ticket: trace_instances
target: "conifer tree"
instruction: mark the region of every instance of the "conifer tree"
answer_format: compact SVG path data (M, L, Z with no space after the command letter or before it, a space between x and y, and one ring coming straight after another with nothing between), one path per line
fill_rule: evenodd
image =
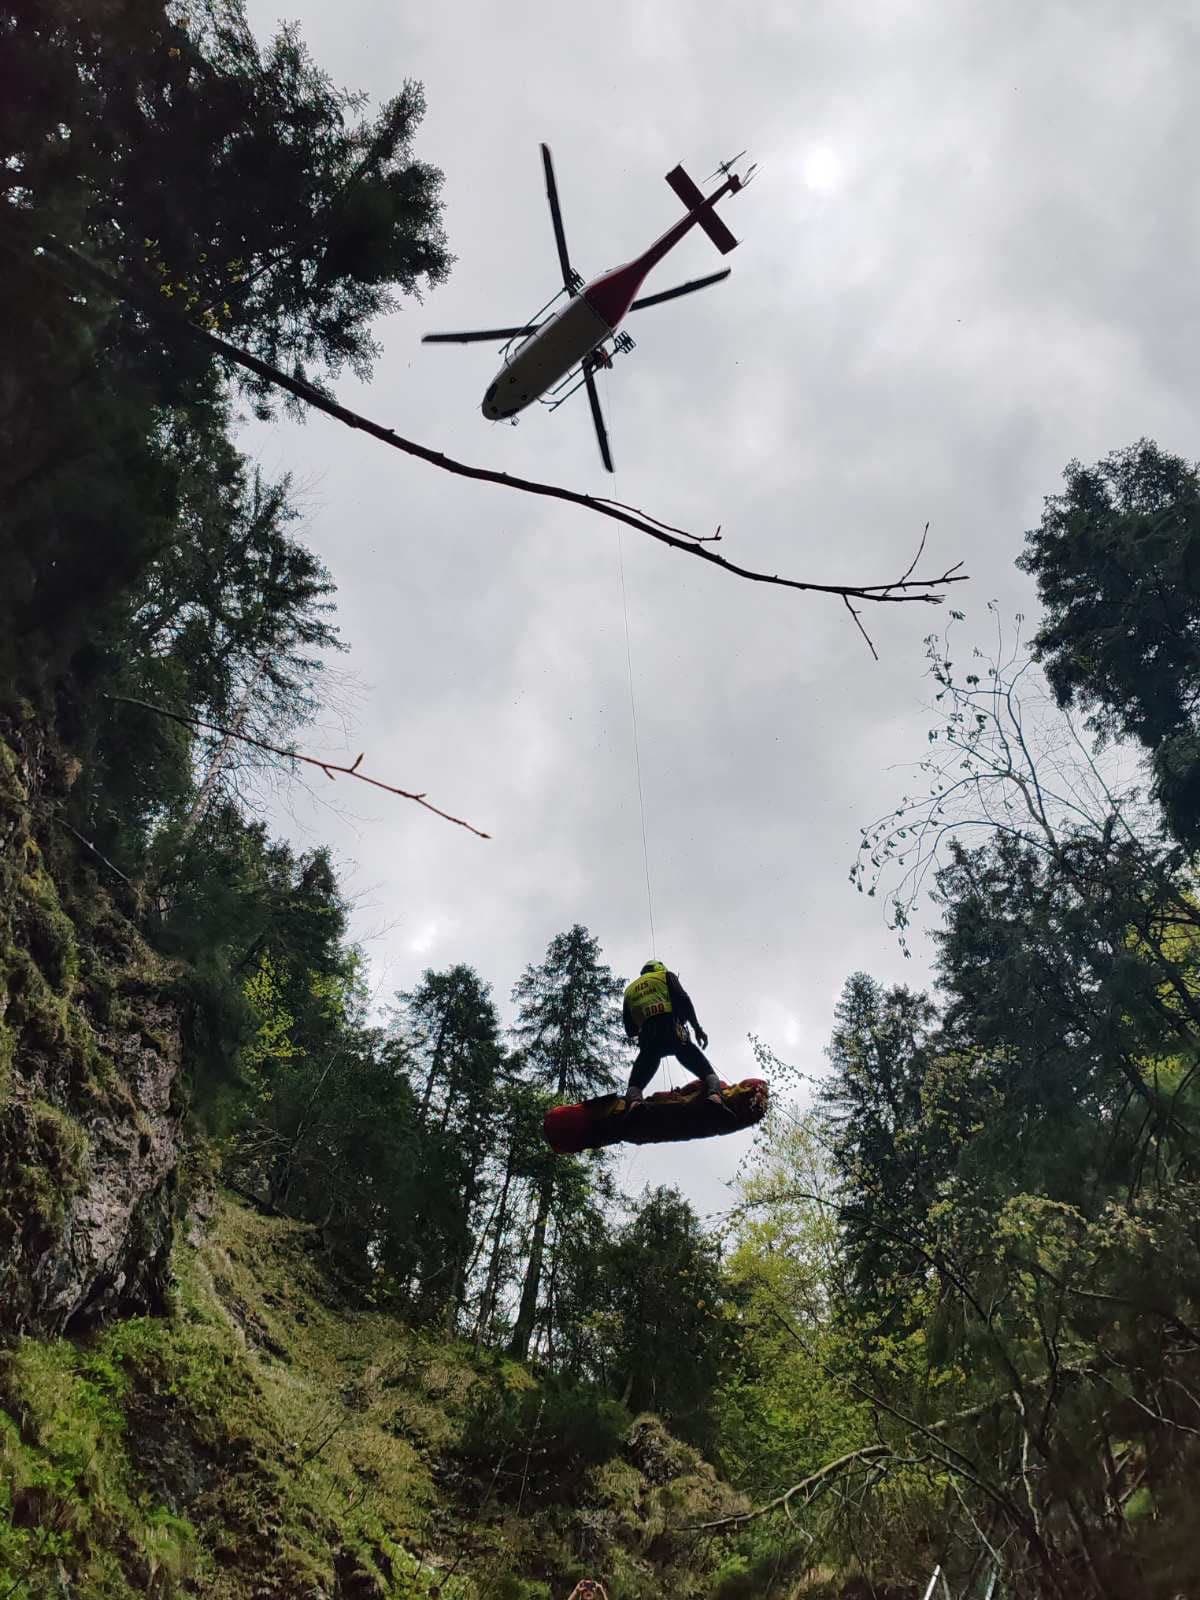
M559 1100L580 1098L610 1090L622 1031L619 1001L624 987L601 960L599 942L580 924L553 938L540 965L529 965L512 992L518 1011L514 1033L522 1048L528 1080L552 1092ZM518 1313L509 1344L510 1353L522 1359L527 1355L536 1321L548 1222L555 1193L556 1167L549 1163L536 1186L536 1204Z

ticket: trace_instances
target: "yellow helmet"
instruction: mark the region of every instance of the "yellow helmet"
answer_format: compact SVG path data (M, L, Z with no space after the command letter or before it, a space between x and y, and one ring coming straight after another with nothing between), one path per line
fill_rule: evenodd
M641 975L645 975L651 972L658 971L666 971L665 963L657 960L649 960L641 967Z

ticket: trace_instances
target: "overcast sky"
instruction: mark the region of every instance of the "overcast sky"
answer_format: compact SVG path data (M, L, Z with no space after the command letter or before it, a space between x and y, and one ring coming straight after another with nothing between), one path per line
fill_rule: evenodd
M293 0L288 12L332 78L381 102L408 76L422 80L430 104L417 149L445 172L445 221L456 263L448 284L377 328L384 351L370 386L340 381L339 397L400 431L467 460L615 496L698 531L722 524L728 557L815 581L878 582L901 574L929 521L928 571L962 559L972 579L953 593L970 637L988 638L985 602L1033 612L1036 600L1013 562L1068 459L1093 460L1146 434L1185 456L1200 455L1198 235L1195 118L1200 16L1191 0L977 7L885 0L815 3L565 5ZM248 446L270 471L292 470L305 488L306 536L333 572L358 700L348 746L330 724L321 751L365 750L364 769L428 795L496 836L486 844L402 802L342 784L339 816L296 796L276 819L303 846L327 841L341 860L382 993L412 985L426 966L474 963L506 1008L512 982L558 930L583 921L618 974L632 977L649 952L615 526L583 512L451 478L319 417L247 432ZM837 994L851 970L920 982L924 944L903 961L878 906L847 882L859 829L900 795L930 725L922 640L948 607L881 606L865 617L882 659L875 663L838 602L747 585L628 532L623 541L658 952L691 989L723 1077L746 1075L753 1031L806 1071L820 1072ZM515 428L483 422L479 402L498 362L492 347L421 347L423 332L523 321L552 295L558 274L536 146L552 144L572 260L586 278L635 255L679 214L663 176L680 159L697 180L747 145L762 178L722 209L740 243L726 284L629 320L638 349L601 380L618 476L604 481L582 396L552 416L535 409ZM741 1137L631 1153L626 1182L675 1181L705 1213L729 1204L725 1183L748 1142ZM646 292L717 269L716 251L696 232L654 273ZM278 20L278 0L251 0L260 34Z

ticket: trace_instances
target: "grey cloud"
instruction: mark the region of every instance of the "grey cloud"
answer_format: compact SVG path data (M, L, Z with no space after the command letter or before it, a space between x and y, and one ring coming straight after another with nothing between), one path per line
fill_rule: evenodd
M408 305L378 331L385 350L372 386L338 385L347 403L469 460L608 493L583 408L489 428L477 411L496 353L421 348L422 332L527 316L554 290L554 255L535 146L554 146L572 255L585 276L629 257L670 222L675 205L661 175L681 158L698 179L746 143L765 162L762 178L725 213L741 243L724 286L630 321L639 349L604 382L618 469L615 494L701 531L722 521L731 557L823 581L885 579L902 571L928 518L930 569L963 557L973 579L951 599L986 644L985 600L1032 611L1032 594L1012 561L1069 457L1091 458L1148 432L1183 454L1197 454L1197 187L1188 125L1198 44L1191 5L1018 5L981 11L896 4L564 7L451 3L435 11L306 0L295 11L316 57L337 79L383 99L406 74L425 80L430 106L420 152L444 167L454 275L424 306ZM318 419L247 433L268 459L316 477L307 534L335 572L351 666L369 687L352 740L373 766L496 832L487 845L399 803L352 798L358 824L297 808L303 822L356 862L354 881L377 886L361 925L396 924L370 951L398 988L428 964L472 960L501 995L557 929L584 920L624 974L645 959L647 934L614 531L577 511L455 481ZM946 620L928 607L879 608L864 617L883 659L876 665L837 604L738 584L629 534L624 543L660 951L686 975L727 1076L749 1069L748 1031L778 1029L771 1042L816 1072L838 988L854 967L920 982L922 961L903 962L874 902L855 894L846 879L859 829L901 793L925 739L922 635ZM677 1180L705 1211L720 1206L742 1142L732 1139L631 1157L632 1181ZM845 183L827 195L804 187L804 159L821 142L840 157ZM712 269L712 248L696 237L658 270L655 287Z

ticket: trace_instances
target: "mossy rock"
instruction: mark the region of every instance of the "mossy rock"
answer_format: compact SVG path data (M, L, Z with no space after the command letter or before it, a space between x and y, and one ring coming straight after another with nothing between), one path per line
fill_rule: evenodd
M565 1595L586 1574L606 1581L612 1600L697 1600L708 1591L709 1556L680 1539L668 1549L656 1532L654 1496L698 1484L705 1465L652 1417L625 1424L610 1457L591 1468L582 1505L542 1497L480 1511L482 1485L462 1470L453 1447L483 1392L536 1406L545 1379L454 1340L429 1338L384 1313L347 1305L323 1270L317 1229L256 1213L209 1191L211 1154L184 1183L207 1194L198 1244L177 1243L173 1259L177 1283L169 1316L129 1318L78 1342L21 1342L0 1363L0 1593L27 1573L30 1584L12 1600L30 1600L65 1577L73 1594L104 1600L140 1593L199 1593L209 1600L357 1596L364 1600L545 1600ZM444 1408L436 1442L415 1449L396 1424L419 1401ZM6 1532L5 1485L51 1487L19 1502L29 1527ZM52 1556L36 1554L49 1524L70 1534ZM663 1472L682 1470L664 1483L650 1483L633 1458L635 1451ZM69 1142L70 1130L55 1122L43 1135Z

